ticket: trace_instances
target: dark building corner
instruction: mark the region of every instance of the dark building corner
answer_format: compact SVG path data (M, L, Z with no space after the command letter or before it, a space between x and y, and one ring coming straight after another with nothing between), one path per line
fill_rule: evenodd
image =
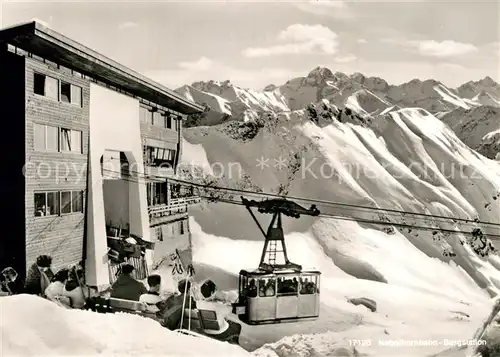
M2 195L3 204L1 209L3 234L0 245L0 257L1 267L12 266L24 280L26 262L25 219L25 183L24 168L26 156L25 137L25 58L9 52L5 44L0 44L0 85L1 89L0 104L0 116L3 123L2 138L0 142L0 149L4 155L0 167L0 191Z

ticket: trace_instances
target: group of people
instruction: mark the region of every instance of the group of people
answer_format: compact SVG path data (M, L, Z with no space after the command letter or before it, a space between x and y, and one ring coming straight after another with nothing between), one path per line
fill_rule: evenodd
M29 268L24 286L24 293L38 295L65 307L70 308L83 309L89 297L97 295L97 292L85 284L83 264L81 262L68 268L63 268L54 273L52 266L52 257L46 255L42 255L37 258L35 263Z
M126 264L121 266L121 270L117 280L111 285L111 298L121 299L140 302L146 306L146 314L157 320L165 327L175 331L181 324L183 309L196 309L197 305L192 293L192 287L190 281L185 279L178 282L178 293L162 297L160 293L162 280L160 275L155 274L148 276L147 280L148 290L142 282L135 279L132 275L134 268L132 265ZM214 295L216 291L216 286L211 280L207 280L201 285L200 290L201 298L208 299Z
M97 292L84 284L84 270L81 262L70 267L61 269L54 274L52 264L52 257L48 255L40 255L33 264L29 267L26 278L24 282L19 281L17 272L11 267L5 268L0 275L1 296L25 293L40 296L48 299L58 304L68 308L75 308L80 309L84 307L89 297L94 296Z
M268 297L275 296L277 290L278 294L289 295L296 295L299 290L301 295L318 293L318 290L316 284L306 278L305 279L293 277L292 279L284 279L282 276L277 279L270 278L264 279L258 279L258 285L256 279L251 279L248 284L247 291L247 297Z
M52 266L52 257L45 255L40 255L29 269L22 290L10 289L11 284L17 279L17 273L11 268L4 269L0 275L0 284L2 295L9 295L17 293L23 293L37 295L45 298L64 307L80 309L92 306L96 300L105 298L95 290L85 284L84 268L81 262L69 268L63 268L54 273ZM121 266L119 275L108 291L111 298L123 299L143 303L146 307L146 314L160 322L163 326L173 330L178 328L181 322L183 309L197 309L196 301L193 297L191 284L189 280L181 280L178 284L178 293L163 298L160 293L162 279L158 274L150 275L147 279L148 290L144 284L133 277L134 266L127 264ZM209 279L198 289L202 299L210 299L216 292L216 285Z

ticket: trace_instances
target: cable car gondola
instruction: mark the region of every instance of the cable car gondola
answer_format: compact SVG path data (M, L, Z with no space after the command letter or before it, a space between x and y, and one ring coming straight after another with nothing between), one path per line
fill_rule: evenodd
M308 320L319 317L320 278L321 272L313 270L303 270L301 265L289 261L284 236L281 219L281 214L298 219L301 215L318 216L320 212L313 204L310 209L306 209L294 202L284 199L272 199L261 201L248 200L242 197L242 201L264 236L265 240L259 266L255 271L241 270L239 274L239 297L237 302L233 304L233 312L243 322L250 325L267 324ZM265 232L250 207L257 207L259 213L268 214L273 214L267 232ZM282 253L284 263L277 264L277 253ZM281 250L277 249L277 243L281 243Z

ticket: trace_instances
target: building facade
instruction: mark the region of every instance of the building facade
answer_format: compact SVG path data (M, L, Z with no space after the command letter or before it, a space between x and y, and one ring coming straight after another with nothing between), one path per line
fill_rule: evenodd
M0 247L0 266L13 266L23 278L27 269L41 253L51 255L55 266L62 267L84 260L89 285L107 287L114 279L114 272L122 258L123 250L133 252L125 257L143 265L143 275L167 255L176 251L190 254L190 238L187 209L200 200L164 179L174 175L182 153L182 123L187 115L203 111L202 107L183 98L167 88L36 22L0 30L0 83L2 87L1 112L5 127L3 144L6 161L2 168L2 191L7 202L3 207L5 234Z

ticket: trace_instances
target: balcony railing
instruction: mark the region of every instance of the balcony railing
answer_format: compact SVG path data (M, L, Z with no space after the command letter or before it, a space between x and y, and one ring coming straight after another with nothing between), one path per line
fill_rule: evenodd
M201 197L191 196L192 197L177 198L169 200L169 204L163 204L155 205L148 207L149 218L158 218L175 214L187 212L188 205L192 205L197 204L201 201Z
M150 176L154 179L159 179L160 181L165 180L162 178L166 178L173 175L174 171L174 170L172 166L159 166L161 167L156 166L146 165L145 168L145 172L146 176Z

